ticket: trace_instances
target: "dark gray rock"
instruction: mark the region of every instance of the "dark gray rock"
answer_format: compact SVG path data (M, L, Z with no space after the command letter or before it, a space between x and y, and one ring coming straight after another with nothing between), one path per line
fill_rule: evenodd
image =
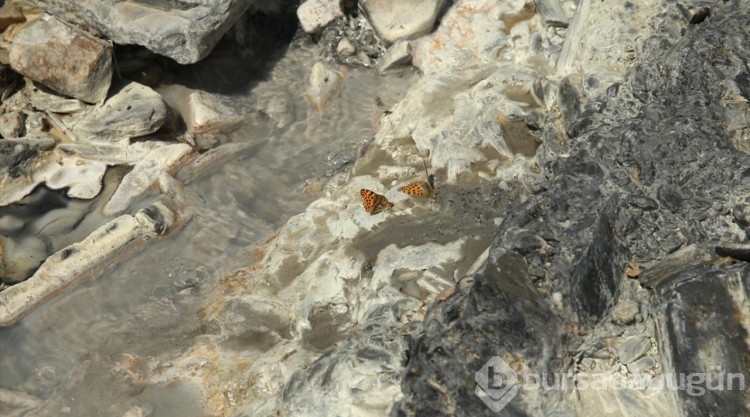
M714 249L747 237L737 229L747 223L744 208L734 208L750 191L746 175L750 156L731 146L736 129L747 129L727 112L735 110L722 99L725 84L746 78L750 56L750 33L745 29L750 18L747 1L712 9L710 18L683 30L683 38L668 38L668 33L677 33L672 26L644 43L643 51L617 88L603 88L600 96L584 94L580 79L570 76L561 83L558 99L570 146L563 148L553 129L545 129L538 157L548 182L533 188L539 193L505 218L491 247L486 269L458 286L453 297L432 307L425 321L423 334L416 339L402 383L404 398L394 409L393 416L450 415L496 415L474 393L473 374L494 356L513 358L535 370L570 370L586 336L601 334L612 324L606 320L622 286L626 262L636 258L644 271L637 277L645 287L653 289L640 314L657 325L657 346L666 347L656 359L664 374L720 371L736 373L748 381L748 336L744 326L750 315L741 303L750 293L750 265L721 263ZM732 390L710 391L700 396L686 390L670 393L679 403L679 415L747 415L748 391ZM558 398L545 393L528 405L522 391L498 415L539 415L537 410L562 410ZM646 351L646 337L632 341L619 353L631 362ZM619 396L634 396L621 404L640 404L637 392L617 391ZM605 354L606 338L585 341ZM670 25L683 25L677 10L670 9ZM647 371L652 361L632 362L634 370ZM532 284L528 272L542 280Z
M747 385L750 375L748 365L750 357L747 344L748 335L739 318L748 314L745 305L732 299L733 288L744 288L745 298L750 292L750 265L741 264L727 267L717 267L710 265L698 265L691 269L674 274L658 286L657 291L661 302L657 313L661 338L674 367L674 373L687 376L685 384L690 383L689 375L694 375L695 386L691 389L687 385L678 391L683 415L746 415L748 411L747 405L750 398L747 390L739 387L738 379L734 379L733 389L729 389L729 375L733 374ZM716 381L696 383L700 375L713 373ZM723 382L723 389L706 389L719 386L719 382Z
M562 363L551 360L563 337L562 323L531 284L522 257L509 251L498 256L480 273L459 282L453 295L446 300L435 305L429 310L424 322L424 334L409 351L409 362L402 381L402 389L406 397L393 412L393 416L493 416L497 414L485 405L475 394L475 375L490 358L497 356L508 360L511 367L526 367L534 371L551 373L560 371ZM523 399L526 393L522 391L503 409L504 415L526 415Z
M48 137L17 139L8 139L0 140L0 172L3 178L0 182L1 185L7 180L26 175L31 175L35 164L45 150L52 148L54 145L54 140Z
M651 342L649 338L644 336L634 336L625 340L618 353L620 362L624 364L629 364L647 353L651 346Z

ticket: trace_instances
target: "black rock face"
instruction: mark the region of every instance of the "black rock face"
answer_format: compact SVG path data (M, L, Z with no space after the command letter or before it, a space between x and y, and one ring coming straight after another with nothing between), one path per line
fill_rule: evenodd
M476 374L491 357L499 356L513 367L534 369L540 373L560 371L559 366L550 370L555 347L561 343L560 319L553 314L543 299L530 283L523 260L519 255L509 252L499 257L482 272L459 283L454 294L443 302L439 302L429 311L425 321L424 334L410 351L410 359L402 383L402 389L409 394L401 404L401 409L393 412L397 416L468 416L497 415L475 396ZM508 415L527 415L511 403L503 411Z
M750 381L747 365L750 361L750 353L747 346L748 334L741 322L747 311L742 311L743 306L734 301L729 287L743 287L746 294L750 292L750 265L742 264L730 267L718 268L711 265L698 265L688 270L678 272L661 283L657 289L659 302L657 314L666 355L671 358L675 375L684 375L684 382L673 378L673 386L684 383L684 388L677 391L681 401L683 414L687 416L712 415L720 410L722 415L747 415L747 385ZM697 383L706 378L706 374L712 375L714 381ZM691 382L695 383L693 387L688 386Z
M571 78L561 82L562 118L570 140L563 159L554 149L560 138L548 137L538 156L551 181L538 188L542 190L504 220L496 236L485 271L457 286L455 296L434 305L425 320L423 334L416 339L401 385L405 398L393 409L394 416L457 416L538 415L552 397L531 398L521 393L497 414L475 395L475 373L494 355L527 369L552 372L573 370L576 351L584 336L603 326L618 296L627 261L634 260L656 269L661 259L690 244L705 248L747 240L749 182L745 173L750 165L750 157L735 147L750 127L737 122L732 114L747 108L750 50L750 7L743 2L714 9L702 23L684 27L682 39L669 39L662 33L645 42L643 53L621 83L600 96L584 99ZM723 263L707 264L705 258L685 258L682 267L655 284L649 317L656 317L660 364L663 373L709 372L714 365L747 378L750 361L746 328L750 313L734 300L748 296L748 266ZM683 390L676 394L683 415L745 415L749 413L747 389L692 395Z

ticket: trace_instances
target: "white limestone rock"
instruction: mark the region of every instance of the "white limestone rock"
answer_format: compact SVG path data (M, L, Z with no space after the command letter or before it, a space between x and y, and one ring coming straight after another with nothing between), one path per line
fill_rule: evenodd
M135 201L157 185L160 177L163 173L173 174L188 162L191 158L195 156L194 151L189 145L178 143L165 145L157 148L145 155L143 159L137 162L132 169L123 179L117 190L104 207L103 212L107 215L119 214L124 211Z
M0 137L7 139L17 138L23 135L24 131L24 123L25 115L20 111L13 111L0 114Z
M176 85L171 85L159 89L159 93L168 104L180 114L190 134L195 135L211 132L220 132L227 133L236 128L247 117L248 109L243 102L207 92Z
M354 44L350 40L346 38L342 38L339 42L336 48L336 52L339 56L346 57L352 56L356 52L356 48Z
M382 73L391 69L407 65L411 62L412 47L408 41L400 40L390 47L382 58L379 64L379 71Z
M339 5L339 0L307 0L300 5L297 10L297 15L302 29L307 33L315 33L336 19L342 17L343 14Z
M65 113L72 113L80 111L86 108L86 104L77 99L64 97L45 90L44 86L39 86L29 83L24 90L34 108L42 112Z
M126 45L134 44L143 46L154 52L171 58L181 64L187 64L196 62L207 56L224 34L243 13L253 1L249 0L216 0L208 2L194 1L183 2L164 0L137 0L131 1L103 0L70 1L66 0L28 0L34 5L64 18L81 26L93 28L117 44Z
M81 140L89 140L114 142L151 134L162 126L167 116L167 108L160 95L149 87L135 82L129 82L114 89L110 96L103 105L95 107L85 115L77 115L67 121L70 127Z
M447 0L361 0L360 5L368 20L381 38L388 43L393 43L401 39L413 39L428 33L435 27L439 15L447 3Z

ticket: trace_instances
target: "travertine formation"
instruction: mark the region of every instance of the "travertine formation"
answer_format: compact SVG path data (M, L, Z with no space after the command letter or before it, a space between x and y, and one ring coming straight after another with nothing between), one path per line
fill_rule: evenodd
M316 60L306 63L306 89L280 94L271 86L279 72L247 85L198 88L215 70L227 71L262 49L251 37L277 30L251 16L255 11L291 12L288 1L138 2L32 0L50 13L6 20L11 67L3 66L0 138L0 232L10 235L0 246L3 257L25 245L44 255L0 272L0 326L14 323L41 303L122 260L154 238L168 237L204 208L202 197L184 185L203 180L232 158L270 151L254 148L268 139L287 164L307 164L307 143L292 150L284 138L252 133L244 141L228 144L231 130L261 121L273 131L309 137L330 125L320 122L343 108L358 110L365 102L340 103L353 67L378 69L371 76L402 77L416 67L419 76L394 106L386 106L380 96L366 98L382 116L352 154L329 152L327 172L301 189L283 189L283 197L313 202L247 253L243 268L221 278L189 312L195 326L166 351L119 345L73 372L80 379L104 366L127 395L108 405L121 416L156 415L154 390L181 387L207 416L572 416L577 415L642 416L747 415L748 390L728 388L729 378L749 384L750 258L747 170L750 146L749 2L694 6L649 2L535 1L305 1L293 15L316 43ZM95 199L85 210L91 217L65 221L93 231L79 242L45 238L43 228L60 234L53 222L28 227L14 203L21 201L32 211L43 206L64 206L68 198ZM0 403L19 414L35 409L46 416L71 407L79 381L36 395L0 384ZM221 177L210 188L220 201L244 201L238 216L272 216L288 201L264 201L265 181L290 169L229 177L246 185L239 197L224 198ZM225 32L230 45L216 61L228 66L185 67L186 76L148 51L122 50L124 79L112 82L110 55L123 44L136 43L186 64L205 57ZM63 65L36 68L28 63L59 43L62 33L86 51L88 73ZM178 294L158 299L177 311L181 293L202 283L184 278ZM231 220L214 223L221 233L240 236ZM214 229L195 234L210 248ZM137 311L132 321L146 323L153 312ZM85 28L107 36L115 45L86 33ZM33 192L40 184L66 192ZM305 97L304 114L294 104Z

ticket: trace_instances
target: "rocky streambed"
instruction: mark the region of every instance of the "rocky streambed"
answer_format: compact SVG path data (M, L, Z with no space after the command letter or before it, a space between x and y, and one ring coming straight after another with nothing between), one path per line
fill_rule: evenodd
M0 286L0 411L13 416L245 416L410 415L647 416L741 415L748 414L749 312L747 177L750 85L750 10L748 2L642 3L434 1L223 1L210 5L166 2L63 2L35 0L3 3L2 78L0 226L3 259Z

